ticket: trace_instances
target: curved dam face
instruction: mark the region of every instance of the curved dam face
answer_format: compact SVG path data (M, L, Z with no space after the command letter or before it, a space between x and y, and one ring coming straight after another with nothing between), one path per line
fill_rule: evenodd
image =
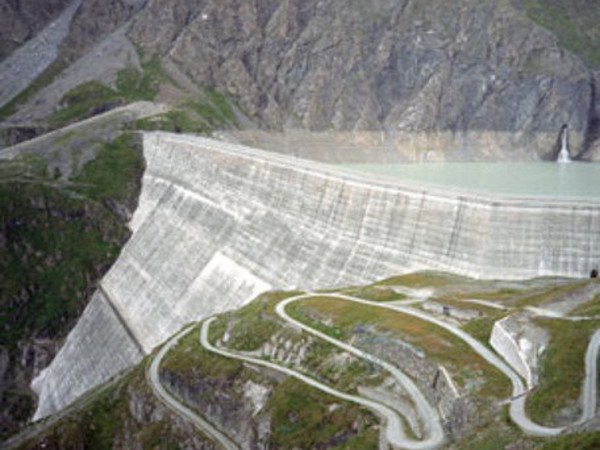
M318 288L365 283L411 270L435 269L478 278L521 279L544 275L584 277L600 262L600 204L592 202L555 202L537 199L508 199L412 186L398 181L378 179L326 165L207 139L160 133L144 134L144 153L147 164L139 206L130 224L134 233L54 361L33 383L40 396L36 419L60 410L85 391L136 362L188 322L243 305L259 293L272 288Z

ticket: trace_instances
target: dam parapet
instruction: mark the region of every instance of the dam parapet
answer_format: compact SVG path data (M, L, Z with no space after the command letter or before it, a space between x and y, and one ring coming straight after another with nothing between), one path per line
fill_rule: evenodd
M399 181L384 180L333 166L203 138L162 133L144 134L145 171L139 205L130 224L134 234L102 282L102 291L95 296L50 367L34 382L41 397L36 418L44 417L72 402L77 396L134 363L189 322L239 307L265 290L300 287L306 289L362 284L413 270L432 269L485 279L524 279L539 276L587 277L600 260L600 203L502 197L436 188Z

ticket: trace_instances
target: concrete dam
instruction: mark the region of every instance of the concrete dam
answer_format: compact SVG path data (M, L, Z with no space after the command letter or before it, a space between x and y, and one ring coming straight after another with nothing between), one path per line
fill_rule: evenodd
M600 263L600 201L567 201L500 197L411 184L398 180L387 180L333 166L203 138L162 133L148 133L143 136L146 167L139 205L130 224L133 234L53 362L32 384L40 396L35 420L64 408L81 394L137 362L185 324L244 304L261 292L271 289L300 287L307 289L366 283L412 270L435 269L478 278L520 279L546 275L585 277Z

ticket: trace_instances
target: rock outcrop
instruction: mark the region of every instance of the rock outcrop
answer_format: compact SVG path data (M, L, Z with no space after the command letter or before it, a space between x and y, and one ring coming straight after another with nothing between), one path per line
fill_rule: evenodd
M52 20L57 17L72 0L46 0L42 2L35 0L22 0L18 1L8 0L0 0L0 60L7 56L15 49L34 36Z
M379 0L366 5L359 1L304 1L270 2L249 0L225 2L215 0L180 2L154 0L137 16L129 36L149 53L158 53L172 59L199 84L216 87L230 94L246 113L270 129L299 128L318 130L383 131L393 140L419 146L423 150L448 147L468 153L475 160L478 152L500 151L506 156L526 154L534 158L551 158L562 124L570 124L572 149L582 151L588 128L593 97L591 72L578 57L562 48L554 34L534 24L508 1L490 2L467 0L448 2L442 0L414 1Z
M189 76L199 86L212 87L230 96L252 120L268 130L293 130L367 132L385 136L383 148L405 146L416 152L415 161L425 152L449 152L440 159L477 160L481 154L488 159L530 160L555 158L561 125L569 124L572 153L588 159L598 159L598 102L594 72L600 51L591 37L574 46L570 36L550 25L565 22L570 29L586 23L583 16L600 17L593 1L564 11L565 17L553 17L546 29L534 22L520 0L487 1L467 0L448 2L441 0L378 0L367 5L360 1L290 0L285 2L249 0L175 0L85 0L79 6L60 49L62 62L71 64L116 30L127 27L127 37L148 57L158 54L166 64ZM553 15L561 14L561 10L550 10ZM131 45L124 39L124 50Z

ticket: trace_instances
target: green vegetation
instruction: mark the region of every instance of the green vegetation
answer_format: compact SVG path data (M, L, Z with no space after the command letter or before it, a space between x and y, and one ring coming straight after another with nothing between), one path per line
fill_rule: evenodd
M373 301L382 302L388 302L402 300L406 298L405 294L397 293L391 288L383 286L365 286L367 287L356 288L343 291L344 293L361 298Z
M235 115L233 111L226 98L221 94L217 91L213 89L207 89L206 94L213 106L213 110L225 120L231 123L235 124L237 120Z
M595 68L600 67L600 10L596 0L525 0L524 5L528 16L535 22L553 32L558 37L560 45L578 55L588 65Z
M564 435L554 440L545 443L539 447L542 450L570 450L574 449L581 450L597 450L600 446L600 431L593 431L595 432L590 432L575 434L570 434Z
M339 399L327 395L293 378L288 378L279 385L269 400L267 407L271 412L272 422L272 429L271 442L280 448L315 448L326 447L328 443L339 442L341 437L350 437L351 439L343 444L343 448L350 448L373 449L377 448L378 436L376 431L370 427L376 423L375 417L370 413L350 404L346 404L342 407L331 410L328 406L336 404L341 405ZM357 421L360 428L369 427L356 436Z
M330 385L342 391L356 394L358 386L367 386L380 385L386 372L378 367L359 359L352 357L348 360L336 360L335 356L340 354L339 350L333 345L318 339L308 344L307 336L288 326L277 316L274 310L275 305L286 298L299 294L295 292L275 292L264 294L239 310L221 315L211 326L210 335L213 342L220 338L227 332L228 340L224 344L227 348L238 351L256 351L269 342L274 345L273 336L279 342L300 343L307 345L306 353L302 362L302 371L326 384Z
M144 373L144 366L142 362L134 371L115 383L103 388L98 392L87 395L88 405L83 400L78 403L85 405L71 413L48 430L24 443L18 448L25 450L44 447L49 448L71 449L82 448L93 450L103 450L117 447L126 448L138 447L144 449L179 449L184 441L190 437L187 432L178 428L168 412L165 417L157 413L158 419L152 414L158 403L146 383ZM144 402L144 414L135 413L129 404L133 399ZM209 439L194 431L192 436L204 444L210 443Z
M595 316L600 315L600 294L594 297L593 299L588 302L584 303L573 310L570 314L572 316Z
M272 391L264 408L269 415L272 432L270 441L272 448L317 448L376 449L379 436L377 418L370 412L351 403L340 401L292 378L273 377L270 373L262 374L242 363L207 352L199 345L198 327L183 337L179 344L165 356L162 369L177 374L178 390L206 383L211 387L206 394L197 396L198 402L214 402L214 397L225 395L236 403L243 401L245 381L249 380L267 387ZM42 441L47 448L69 448L104 449L118 447L131 448L134 444L144 449L179 449L190 437L190 431L180 428L169 412L165 417L156 410L157 402L145 380L144 369L150 361L148 357L130 374L113 384L85 397L79 401L80 407L39 436L34 437L19 447L24 450L39 448ZM193 434L194 439L204 444L207 439L198 434ZM133 404L143 404L143 410L136 409Z
M73 89L63 96L61 103L62 108L54 114L50 121L52 128L58 128L62 125L84 118L90 114L94 109L106 107L110 102L119 103L119 98L117 93L110 88L102 84L95 81L91 81L80 85Z
M78 175L74 177L73 181L81 186L74 189L90 199L101 201L108 199L123 203L131 194L131 190L135 188L143 173L144 165L140 150L136 148L133 135L125 133L111 143L103 144L97 154L95 159L87 164Z
M61 107L49 120L50 128L60 128L68 124L114 108L114 107L137 101L153 101L156 97L161 84L171 82L169 78L163 72L159 58L156 57L142 65L141 72L132 66L118 73L115 90L96 81L91 81L81 84L65 94L60 103Z
M66 63L59 61L57 61L52 64L36 79L25 89L12 100L2 107L0 109L0 122L5 120L16 112L17 106L26 102L34 96L38 92L52 83L57 76L66 68Z
M210 386L218 385L227 390L227 396L240 403L244 384L248 380L271 387L272 392L265 407L271 418L271 443L277 448L313 448L335 442L344 442L343 448L376 448L378 434L373 425L378 422L371 413L350 403L339 401L291 377L279 378L249 368L244 364L235 360L219 356L205 350L199 343L199 327L183 337L174 349L165 356L162 369L175 375L179 382L187 384L189 388L205 383ZM251 318L252 313L264 314L268 310L264 306L275 302L262 300L254 300L262 305L256 310L245 307L243 314L245 319ZM208 393L197 397L199 402L211 402L212 395L219 395L212 387ZM211 335L215 334L212 327L223 330L214 322L211 326ZM337 404L337 408L330 407Z
M501 318L503 314L497 314L499 315L484 317L472 320L462 326L462 329L470 335L485 345L489 345L489 341L494 323Z
M161 85L166 84L177 85L164 71L159 58L155 57L142 65L142 70L130 67L118 73L115 90L96 81L91 81L80 85L68 92L61 100L61 108L49 120L50 128L59 128L73 122L111 109L118 106L138 101L155 101ZM203 133L220 126L236 125L236 117L226 98L215 90L209 89L199 98L190 100L180 105L172 111L149 118L137 121L136 127L141 130L157 130L190 133Z
M219 330L219 324L223 324L220 329L224 329L224 324L228 324L229 339L227 343L227 347L239 351L253 351L258 349L268 342L275 333L284 331L280 320L274 311L275 305L284 299L292 296L298 293L293 292L269 292L259 297L247 305L238 310L220 316L216 323L211 326L211 333L213 327ZM215 336L214 331L211 335Z
M508 405L503 405L500 411L500 414L490 421L479 427L466 438L457 443L456 448L463 450L502 450L513 447L509 446L517 441L522 444L522 447L517 446L517 448L533 448L535 442L530 442L524 441L524 436L520 429L510 420L508 409Z
M295 303L287 308L290 315L338 339L348 341L354 334L357 326L373 326L382 333L392 332L400 338L423 350L429 358L443 365L457 373L456 379L464 385L466 381L461 378L472 374L482 375L485 382L479 394L501 398L508 395L510 387L508 379L496 369L490 366L461 340L433 324L399 313L371 306L355 304L347 300L315 297ZM325 320L332 322L325 326Z
M31 335L52 336L65 331L83 310L89 287L89 280L99 278L119 253L120 247L128 235L125 226L111 214L107 215L103 207L72 196L68 192L43 185L14 183L16 184L0 184L0 197L10 200L0 202L1 231L7 242L5 249L0 255L0 279L3 317L2 332L4 343L15 349L18 340Z
M211 377L215 377L234 378L240 375L244 365L240 362L232 359L222 357L207 351L202 347L199 341L199 327L197 327L182 338L179 342L165 357L161 367L181 377L188 377L192 375Z
M25 379L30 368L22 367L18 342L27 342L34 338L60 339L65 336L85 307L98 279L103 275L117 257L129 233L124 221L111 210L113 204L127 204L129 200L136 197L143 162L130 137L124 136L113 143L101 147L97 160L86 165L81 173L74 176L82 185L73 185L48 173L46 162L40 155L27 155L12 161L0 161L0 237L3 247L0 253L0 323L3 344L7 348L13 369ZM34 403L31 392L7 382L0 405L3 411L9 411L13 421L4 421L0 429L0 438L16 431L18 424L31 414Z
M427 288L441 287L461 282L465 282L469 283L474 281L468 278L452 274L442 272L424 271L422 272L415 272L389 278L376 283L374 285L385 286L404 286L414 288Z
M176 109L171 111L148 118L138 120L135 125L138 130L149 131L162 131L180 133L207 133L210 129L204 122L193 118L189 111L185 109Z
M523 296L515 302L515 306L522 308L528 306L539 306L556 300L564 296L575 292L579 289L584 288L595 281L586 280L582 280L584 281L572 282L556 286L550 286L536 291L532 294Z
M549 331L551 337L549 346L543 355L541 362L541 371L538 388L528 397L526 404L527 412L533 420L542 423L554 423L562 408L579 408L578 400L580 395L585 372L584 357L590 338L594 331L600 327L600 321L591 321L573 322L555 319L539 318L534 321L540 326Z
M207 90L204 94L204 99L200 99L188 101L180 105L174 110L148 118L136 121L136 129L148 131L155 130L183 133L205 133L219 127L235 126L237 123L236 117L224 96L213 90Z

